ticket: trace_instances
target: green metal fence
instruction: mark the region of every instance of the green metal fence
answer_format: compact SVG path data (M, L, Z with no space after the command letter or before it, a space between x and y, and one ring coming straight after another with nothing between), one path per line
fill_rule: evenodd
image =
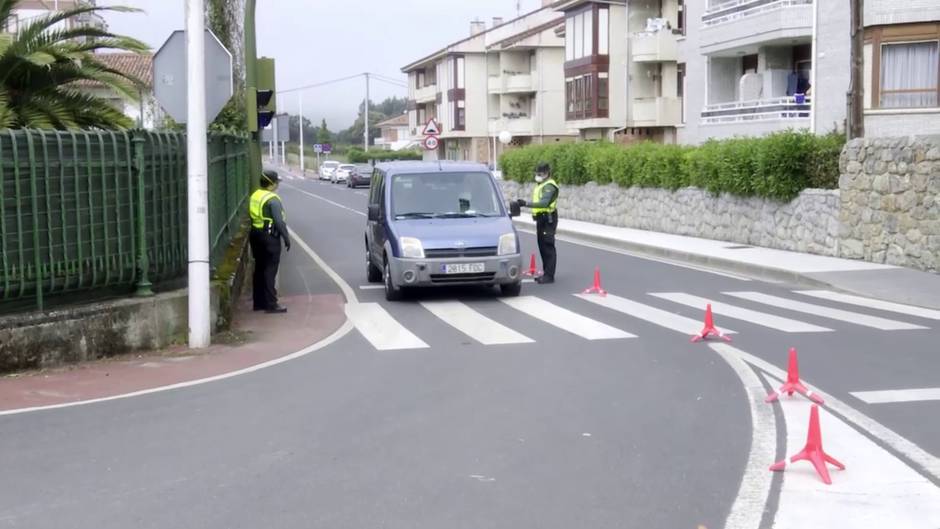
M0 308L31 299L42 310L48 297L107 288L148 294L151 283L185 276L187 266L186 187L186 143L184 134L143 131L91 131L87 132L7 130L0 132ZM222 258L246 211L245 203L250 189L247 138L220 134L209 136L209 194L211 258L214 265Z

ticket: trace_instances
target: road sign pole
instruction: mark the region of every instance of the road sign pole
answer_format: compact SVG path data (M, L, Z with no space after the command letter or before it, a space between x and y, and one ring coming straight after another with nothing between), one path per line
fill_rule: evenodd
M369 114L370 84L369 73L365 73L366 92L365 96L364 115L364 151L369 151Z
M203 0L186 0L187 98L187 144L188 238L188 272L189 348L204 348L209 346L211 338L210 316L209 225L208 219L207 142L205 48L205 20Z
M273 164L277 164L280 157L279 152L279 140L278 136L279 116L275 115L272 121L272 139L271 162Z
M300 168L302 176L305 176L304 130L303 100L302 91L298 91L299 117L299 135L300 157Z

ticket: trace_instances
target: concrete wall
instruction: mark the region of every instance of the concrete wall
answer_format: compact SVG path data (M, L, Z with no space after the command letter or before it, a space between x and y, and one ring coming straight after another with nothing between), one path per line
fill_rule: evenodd
M93 360L137 352L164 348L185 341L188 333L188 292L184 289L160 294L146 298L133 298L65 308L45 313L31 313L0 317L0 373L52 367L59 365ZM244 283L250 276L250 260L246 241L241 248L235 270L230 278L213 282L211 294L211 320L216 331L228 328L231 322L234 304L241 294Z
M936 272L940 269L940 136L921 136L915 137L887 138L851 141L844 151L841 160L841 256L915 268Z
M898 0L866 0L864 10L865 26L883 25L916 22L928 22L940 20L940 3L935 0L906 0L902 2Z

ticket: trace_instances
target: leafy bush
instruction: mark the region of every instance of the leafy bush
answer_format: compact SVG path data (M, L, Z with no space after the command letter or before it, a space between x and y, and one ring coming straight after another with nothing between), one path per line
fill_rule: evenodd
M423 156L420 151L412 150L390 151L371 150L367 152L361 149L355 148L348 149L347 155L350 163L367 163L371 161L379 162L386 161L415 160L422 160Z
M647 143L625 147L608 143L581 143L531 146L506 152L501 158L501 165L505 178L521 182L531 181L537 164L544 161L552 165L554 177L562 184L580 185L590 181L600 184L615 183L621 186L657 187L673 190L688 186L695 186L716 194L725 192L740 196L757 196L785 201L790 200L806 188L834 188L838 186L839 167L838 162L844 140L837 134L819 137L803 132L786 131L759 138L738 138L708 142L696 147Z

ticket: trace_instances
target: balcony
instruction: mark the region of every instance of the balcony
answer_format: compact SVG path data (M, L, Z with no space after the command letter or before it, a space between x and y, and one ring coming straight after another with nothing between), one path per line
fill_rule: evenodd
M417 104L432 102L436 101L437 93L437 84L425 86L415 91L415 100Z
M533 118L529 117L519 117L517 118L490 118L490 133L494 135L498 134L503 131L507 131L516 136L528 136L535 135L534 124Z
M798 126L802 125L801 121L805 120L808 123L812 106L811 98L807 97L800 102L796 97L788 97L721 103L709 105L703 109L701 123L705 125L760 122L765 121L789 121Z
M812 26L813 0L732 0L708 7L702 18L703 26L701 30L700 45L702 53L707 55L762 43L811 36Z
M527 93L537 91L537 87L532 75L528 74L513 74L505 73L502 75L491 75L488 79L488 92L492 94L500 94Z
M666 30L653 33L646 32L634 34L632 41L632 58L634 62L676 62L678 58L677 36L670 31Z
M681 121L682 99L673 97L656 97L654 98L645 98L635 99L633 105L633 117L632 122L633 126L654 127L660 127L677 126Z

